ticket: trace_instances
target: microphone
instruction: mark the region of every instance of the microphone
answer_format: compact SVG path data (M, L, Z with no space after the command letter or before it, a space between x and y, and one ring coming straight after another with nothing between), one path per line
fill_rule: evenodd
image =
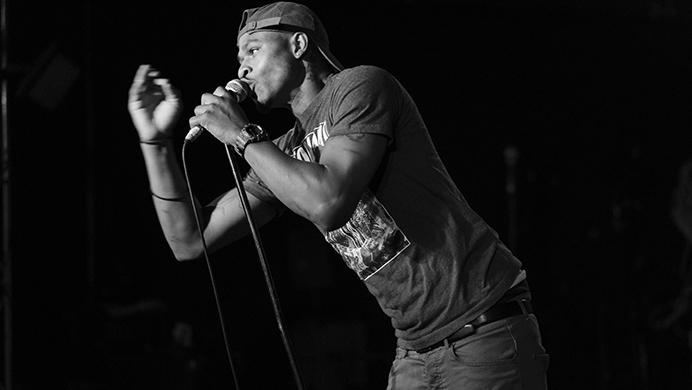
M238 79L233 79L226 84L225 88L231 95L235 97L236 101L239 103L243 102L247 97L249 93L249 86L244 82ZM191 142L195 140L202 132L204 128L200 126L194 126L188 133L185 138L185 142Z

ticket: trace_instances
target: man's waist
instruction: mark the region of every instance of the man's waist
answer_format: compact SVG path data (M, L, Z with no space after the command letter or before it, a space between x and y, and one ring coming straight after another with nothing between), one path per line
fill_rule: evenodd
M506 292L499 301L473 320L458 329L448 337L431 345L414 350L419 353L424 353L443 346L445 342L450 343L457 341L474 333L479 328L485 325L507 318L518 315L533 314L533 309L531 304L527 281L525 279Z

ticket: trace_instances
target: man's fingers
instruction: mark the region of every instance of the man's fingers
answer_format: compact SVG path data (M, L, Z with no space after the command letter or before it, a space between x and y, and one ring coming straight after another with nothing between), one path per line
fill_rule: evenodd
M135 74L134 78L129 91L130 99L133 99L135 96L141 89L144 83L145 77L148 70L149 65L140 65L137 70Z
M207 105L199 105L195 107L193 111L195 115L200 115L208 111L211 108Z
M201 105L209 104L210 103L215 102L218 97L210 93L206 93L202 94L200 102L201 102Z
M167 100L179 100L179 93L177 89L173 87L169 80L164 78L157 78L153 80L154 84L158 85L161 89L164 95Z
M201 125L201 123L203 118L199 115L194 115L196 116L191 117L188 122L189 122L189 127L191 128L195 128L193 127L198 126L205 127Z
M220 86L218 86L215 90L213 94L220 97L226 97L230 96L230 95L226 89Z
M146 64L143 64L138 67L134 79L134 84L141 84L143 83L150 68L150 65Z
M212 103L219 102L219 98L226 98L230 97L229 91L220 86L215 89L214 94L206 93L201 96L201 104L208 104Z
M138 68L136 72L129 92L130 96L130 99L136 99L138 94L145 92L149 84L151 83L150 78L152 73L158 73L150 65L146 64L141 64Z
M160 77L161 73L149 64L141 64L137 70L133 82L129 91L129 101L133 104L141 100L146 100L150 97L160 99L162 94L164 99L171 101L180 101L180 92L170 83L169 79Z
M147 64L141 64L138 68L135 74L132 85L133 89L141 88L145 88L151 86L154 80L160 76L160 72Z

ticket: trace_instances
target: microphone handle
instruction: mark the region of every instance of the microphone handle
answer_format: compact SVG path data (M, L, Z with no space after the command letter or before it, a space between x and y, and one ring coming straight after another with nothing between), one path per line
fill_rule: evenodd
M243 85L236 81L237 80L233 80L227 84L225 89L229 92L234 96L237 102L242 102L248 93L243 89ZM194 126L187 134L185 138L185 142L192 142L202 134L205 129L200 126ZM240 88L240 90L236 89Z
M190 129L186 136L184 141L187 142L191 142L195 140L202 132L204 129L199 126L195 126L191 129Z

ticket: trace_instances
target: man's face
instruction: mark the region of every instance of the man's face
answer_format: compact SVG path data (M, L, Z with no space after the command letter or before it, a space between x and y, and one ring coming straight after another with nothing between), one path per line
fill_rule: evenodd
M293 54L293 46L291 42L291 33L260 30L244 34L238 41L238 58L240 65L237 76L249 84L252 91L251 95L261 110L277 107L286 107L290 101L291 92L301 84L298 70L300 62Z

